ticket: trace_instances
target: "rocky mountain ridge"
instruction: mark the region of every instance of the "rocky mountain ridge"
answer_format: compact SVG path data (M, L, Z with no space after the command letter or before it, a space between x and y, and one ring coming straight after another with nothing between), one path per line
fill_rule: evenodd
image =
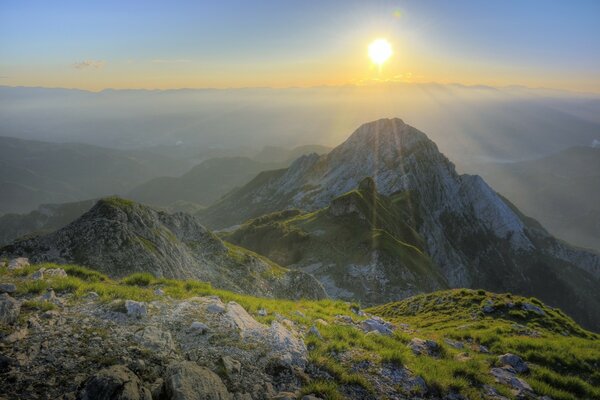
M451 287L469 287L534 295L571 313L583 324L598 330L600 317L600 255L575 248L552 237L535 221L523 215L509 202L497 194L478 176L457 174L453 165L423 133L396 118L379 120L362 125L343 143L326 155L301 157L287 169L261 174L248 184L199 214L201 220L209 226L223 227L242 223L246 219L281 210L295 208L308 212L327 207L334 198L354 189L363 178L371 176L382 195L410 194L411 203L406 206L406 212L413 215L414 228L424 239L422 250L435 262Z
M64 228L46 235L18 240L0 250L0 254L15 256L25 256L36 262L76 263L94 268L113 277L121 277L137 272L150 273L158 277L185 279L199 279L210 283L217 287L256 295L292 298L324 298L323 289L313 277L299 271L289 271L264 258L245 250L223 242L203 226L192 216L182 213L169 214L126 200L114 197L100 200L85 214Z

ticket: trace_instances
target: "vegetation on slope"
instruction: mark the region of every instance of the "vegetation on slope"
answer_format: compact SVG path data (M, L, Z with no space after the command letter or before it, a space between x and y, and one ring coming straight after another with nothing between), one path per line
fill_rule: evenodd
M329 207L308 213L297 210L288 210L271 213L248 221L236 230L222 235L226 240L252 250L269 258L282 265L300 269L307 268L322 282L332 297L359 301L363 304L380 304L393 299L403 298L421 292L427 292L447 288L447 283L428 255L423 250L425 240L413 229L415 214L411 207L413 194L406 192L389 197L377 195L371 178L366 178L356 189L334 199Z
M27 300L20 318L27 319L28 313L46 306L33 298L51 286L57 294L63 294L73 303L92 291L97 293L102 301L118 307L126 299L142 301L162 300L167 296L177 299L213 295L219 296L223 301L236 301L261 322L268 323L277 318L287 318L304 330L313 372L304 384L303 393L314 393L327 399L343 399L349 391L364 392L365 397L377 394L377 371L391 365L404 368L423 379L431 395L459 393L469 398L481 398L482 386L488 385L509 398L515 397L507 387L496 382L489 372L497 363L497 356L509 352L518 354L528 362L531 372L522 375L538 394L566 400L600 397L600 343L598 335L584 330L559 310L546 306L537 300L512 295L462 289L445 291L415 297L366 310L370 314L382 317L394 323L396 327L390 336L363 332L359 324L370 316L359 311L358 304L332 300L310 301L293 301L252 297L212 288L208 283L157 278L145 273L138 273L119 280L113 280L98 272L74 265L40 264L13 271L0 267L1 281L16 283L18 295ZM439 356L415 355L406 345L415 337L437 341L440 347ZM65 269L69 277L50 277L44 280L24 279L41 267ZM267 316L259 313L261 309L269 310ZM165 293L161 296L154 291L159 288ZM462 343L463 349L455 348L456 343ZM488 347L490 353L482 351L482 346Z

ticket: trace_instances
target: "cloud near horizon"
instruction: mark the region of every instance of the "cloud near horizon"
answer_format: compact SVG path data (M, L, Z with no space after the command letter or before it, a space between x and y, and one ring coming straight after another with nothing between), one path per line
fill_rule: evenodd
M159 64L178 63L188 63L192 61L193 60L187 59L154 59L153 58L152 63Z
M88 69L90 68L95 69L99 69L104 67L106 63L104 60L82 60L84 61L77 62L73 64L72 65L73 68L78 69Z

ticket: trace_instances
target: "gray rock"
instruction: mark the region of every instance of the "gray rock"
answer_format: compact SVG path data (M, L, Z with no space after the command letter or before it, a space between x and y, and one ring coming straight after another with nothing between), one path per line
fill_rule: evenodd
M526 391L527 392L532 392L531 386L525 381L517 377L513 370L506 368L492 368L490 372L495 377L498 382L509 386L516 390L519 393Z
M226 309L225 308L222 304L215 303L211 303L206 307L206 311L210 313L216 314L220 314L225 313Z
M134 339L143 346L158 353L170 353L175 351L175 344L170 333L170 332L162 330L152 325L148 325L142 330L138 332L134 335Z
M54 291L52 288L48 288L45 293L41 296L41 299L44 301L52 302L52 301L56 300L56 296Z
M45 268L41 268L30 275L31 279L36 280L40 280L44 278L44 274Z
M498 360L501 366L509 366L513 368L517 373L523 373L529 371L529 368L526 362L522 360L522 358L514 354L510 353L505 354L500 356L499 355Z
M30 265L28 258L20 257L12 259L11 259L8 264L8 269L10 270L21 269L25 267Z
M303 368L307 365L308 359L308 351L304 342L296 333L289 330L283 325L277 321L273 321L271 326L268 331L268 335L272 353L280 362L286 365Z
M164 391L168 400L230 400L231 396L219 376L208 369L190 361L175 362L167 368Z
M263 317L268 315L267 311L263 308L262 308L258 310L258 315Z
M146 303L142 302L139 302L131 300L126 300L125 303L125 307L127 311L127 315L138 318L143 317L147 315L147 307Z
M448 338L444 338L444 342L449 345L457 349L462 349L464 348L464 344L462 342L453 340Z
M434 341L429 340L425 340L418 338L414 338L409 342L408 346L413 352L413 353L417 355L421 355L438 356L440 348L438 344Z
M386 335L392 335L393 331L391 325L380 319L371 318L363 321L362 320L361 325L362 329L366 332L376 331L381 334Z
M98 293L91 291L92 292L88 292L85 297L88 299L93 300L98 299L100 297Z
M323 338L320 332L317 327L313 325L309 330L308 333L316 336L320 339L324 339Z
M83 389L77 396L78 400L153 400L150 391L142 386L138 377L130 370L126 367L121 365L116 365L102 370L88 380Z
M544 316L545 314L545 312L539 307L533 304L529 303L525 303L522 305L522 309L526 311L532 312L539 315Z
M43 273L43 274L45 278L50 277L58 277L62 278L67 277L67 274L65 270L61 268L56 268L52 269L45 269Z
M194 321L190 326L190 328L191 330L201 334L203 334L207 332L209 328L208 325L198 321Z
M13 298L9 295L5 293L0 294L0 323L9 325L17 321L18 317L20 313L20 302Z
M272 400L296 400L297 397L295 393L291 392L280 392L270 398Z
M158 296L164 296L165 294L165 292L160 288L158 288L154 290L154 294Z
M15 287L17 286L12 283L1 283L0 286L0 293L6 293L10 294L15 293L17 288Z
M227 356L222 356L221 361L228 377L232 377L237 374L241 373L241 363L237 360L236 360L231 357Z

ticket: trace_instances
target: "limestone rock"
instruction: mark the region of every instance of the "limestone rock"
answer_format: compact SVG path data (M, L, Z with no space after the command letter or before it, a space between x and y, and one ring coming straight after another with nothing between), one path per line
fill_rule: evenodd
M393 334L393 329L392 331L393 326L389 323L379 318L374 317L363 321L362 320L361 325L362 329L366 332L376 331L381 334L389 336Z
M413 352L414 354L419 355L438 356L440 350L439 346L436 342L429 340L425 340L418 338L414 338L409 342L408 346Z
M123 365L116 365L102 370L88 380L83 389L78 396L78 400L152 400L150 391L142 386L140 380L133 372Z
M230 400L231 396L219 376L208 369L190 361L172 363L167 369L164 392L169 400Z
M511 387L519 393L524 392L532 392L531 386L525 381L517 377L512 369L502 368L492 368L491 373L496 379L500 383L507 385Z
M15 285L12 283L0 283L0 293L6 293L11 294L15 292L16 292L16 285Z
M16 257L18 258L11 259L8 264L8 269L10 270L21 269L25 267L30 265L29 260L28 258L22 257Z
M126 300L125 302L125 306L127 313L127 315L134 317L140 318L146 316L147 314L147 307L146 303L130 300Z
M18 315L19 317L21 307L20 302L13 298L9 295L5 293L0 294L0 323L10 325L17 321Z
M227 374L230 378L241 372L241 363L237 360L236 360L229 356L224 356L221 358L221 362Z
M200 334L203 334L207 332L209 328L206 324L203 323L198 321L194 321L190 326L190 329Z
M170 353L175 351L175 344L171 335L170 332L162 330L152 325L148 325L142 330L138 332L134 335L135 340L140 344L145 347L156 352Z
M523 373L529 371L529 368L526 362L522 360L522 358L514 354L510 353L505 354L498 357L499 364L504 366L507 365L511 367L518 373Z

